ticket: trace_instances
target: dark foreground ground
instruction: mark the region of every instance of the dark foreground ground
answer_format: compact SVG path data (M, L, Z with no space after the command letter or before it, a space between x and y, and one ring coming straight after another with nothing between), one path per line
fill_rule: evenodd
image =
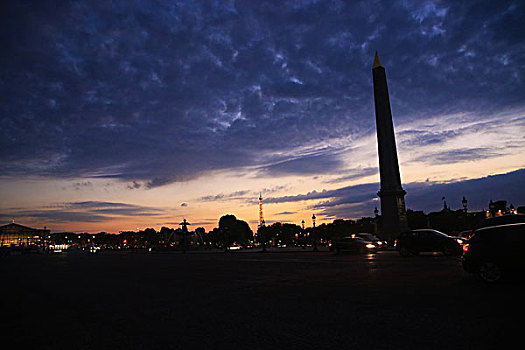
M183 254L105 253L97 256L80 254L7 256L0 258L2 348L61 349L413 349L478 349L507 348L512 341L523 339L523 316L524 282L517 280L489 286L462 271L459 258L432 254L402 259L397 253L388 251L372 255L334 255L328 252Z

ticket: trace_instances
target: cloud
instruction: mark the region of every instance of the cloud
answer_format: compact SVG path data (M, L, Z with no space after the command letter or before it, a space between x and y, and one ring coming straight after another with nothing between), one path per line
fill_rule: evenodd
M138 189L142 187L142 184L137 182L138 181L132 181L132 183L127 185L127 188L131 190L136 189Z
M217 222L215 221L202 221L198 222L195 222L191 224L195 226L194 227L209 225L217 224Z
M333 190L326 190L318 191L314 190L305 194L277 197L270 197L264 200L266 204L272 204L304 201L325 200L309 207L316 209L337 206L342 204L355 203L361 203L368 200L372 200L379 189L379 185L376 183L370 183L366 184L363 184L345 187Z
M398 138L401 140L400 144L407 147L412 146L419 146L434 145L443 143L452 138L458 136L458 132L454 130L435 131L429 130L404 130L397 134Z
M38 219L38 222L51 223L69 223L74 222L93 223L106 222L112 220L110 216L96 214L91 212L65 211L59 210L41 210L38 209L34 210L27 210L2 213L0 215L5 222L10 217L14 217L18 219Z
M460 113L435 116L431 118L416 120L402 125L397 131L397 137L400 153L407 162L442 165L447 164L459 164L470 161L474 162L485 159L492 158L496 159L514 153L525 147L525 140L522 136L525 125L523 111L510 111L496 114L481 120L477 113Z
M198 199L201 201L207 202L220 201L240 201L244 202L248 204L253 204L258 203L260 194L266 203L266 196L270 194L284 191L288 189L290 185L283 184L285 185L278 185L260 190L261 191L241 190L232 192L227 194L221 193L213 195L209 195L203 196Z
M525 205L525 168L512 172L473 179L459 179L442 182L425 181L409 183L402 185L407 192L406 198L407 208L415 210L422 210L426 212L437 211L442 208L442 197L446 197L448 206L453 209L462 209L461 201L463 196L467 197L469 210L474 211L488 208L488 201L493 200L507 200L508 204L512 203L516 207ZM48 225L52 223L88 223L107 222L119 218L146 217L157 222L167 217L165 209L118 202L100 201L78 201L55 204L31 209L17 208L6 209L0 215L1 220L8 221L12 218L31 220ZM293 195L266 197L265 205L277 205L281 203L298 203L306 210L315 212L316 216L331 219L340 218L358 218L364 216L372 216L374 207L381 208L377 195L379 183L368 183L329 190L312 191ZM191 223L194 225L210 225L217 222L209 218ZM280 216L293 215L297 211L282 211L271 215ZM161 225L166 225L174 223L165 222ZM276 222L269 219L267 223Z
M198 198L202 201L208 202L211 201L216 201L221 200L225 198L224 194L220 193L222 194L212 195L204 196L200 198Z
M215 201L220 201L225 200L223 201L232 200L245 200L254 197L259 194L249 190L238 190L240 191L235 191L231 193L227 194L220 193L216 195L209 195L198 198L202 201L208 202Z
M7 209L7 212L0 214L0 218L4 220L11 217L30 219L36 219L48 223L74 223L83 222L87 223L106 222L113 220L118 217L132 217L137 216L152 217L158 217L165 214L165 210L157 208L141 206L131 204L115 202L89 201L73 202L60 203L32 209L25 209L15 208Z
M445 164L462 163L484 159L497 157L502 155L502 153L498 152L491 148L485 147L480 148L476 148L456 150L446 151L433 153L418 157L413 161L426 163L431 164Z
M277 216L284 215L291 215L296 213L297 212L285 211L283 212L272 214Z
M446 197L447 203L451 208L456 209L462 208L461 200L463 196L467 197L469 209L474 210L488 209L488 204L490 200L506 200L516 206L525 205L525 169L521 169L512 172L479 178L453 182L437 183L430 182L420 183L412 183L405 186L407 192L406 201L408 207L415 209L421 209L427 211L433 211L440 210L442 207L441 197Z
M282 185L277 185L270 188L264 188L259 192L264 195L265 195L277 192L285 191L285 190L289 189L290 186L286 184Z
M77 191L89 190L93 190L93 183L90 181L85 181L81 182L74 182L76 183L72 184L73 188Z
M354 169L342 170L341 173L346 173L347 175L324 181L326 183L337 183L346 181L350 180L354 180L366 177L373 175L375 175L379 172L377 167L372 167L362 168L361 167Z
M1 175L5 177L40 176L71 179L103 177L123 180L130 189L159 187L174 182L188 181L218 170L255 167L268 176L330 174L342 168L336 147L319 156L294 153L306 147L321 148L343 138L350 144L374 130L370 63L377 48L388 73L392 107L396 123L403 124L435 116L463 112L474 113L481 122L504 109L524 109L525 81L523 66L523 4L487 1L476 3L451 1L431 2L393 1L373 4L367 1L343 2L162 2L117 0L110 2L79 1L55 9L33 0L30 6L12 0L4 6L0 87L6 102L1 105L0 149ZM405 145L440 145L457 136L453 133L424 131L414 133Z
M310 155L284 161L260 168L260 172L265 176L301 175L329 174L341 168L343 163L337 154L321 154L319 155Z
M441 197L446 196L449 207L456 209L462 208L461 200L464 195L468 198L470 210L479 210L487 208L489 200L495 200L504 199L516 206L525 205L525 168L510 173L489 176L475 179L462 180L443 182L415 182L402 185L407 192L406 198L407 208L428 212L440 210L442 206ZM380 208L377 195L379 188L379 183L369 183L352 186L348 186L333 190L312 191L305 194L269 198L265 199L265 204L308 201L307 208L315 211L316 215L320 215L330 218L358 218L362 216L372 216L374 207Z

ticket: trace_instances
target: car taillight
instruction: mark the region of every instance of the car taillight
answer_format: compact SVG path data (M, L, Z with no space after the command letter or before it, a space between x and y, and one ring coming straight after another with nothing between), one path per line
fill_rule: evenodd
M467 243L463 245L463 251L466 252L467 252L469 248L469 244Z

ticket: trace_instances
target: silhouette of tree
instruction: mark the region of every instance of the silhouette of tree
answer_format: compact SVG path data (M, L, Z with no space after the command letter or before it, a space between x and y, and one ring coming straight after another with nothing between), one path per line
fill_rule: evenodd
M159 240L157 234L157 232L152 228L146 228L145 230L140 232L142 237L141 238L141 244L149 247L150 246L157 245Z
M166 227L163 226L160 231L160 234L161 238L164 242L166 245L168 240L170 237L172 233L173 235L174 229Z
M207 235L207 239L211 242L212 246L217 247L222 246L221 233L219 229L220 228L215 227L212 231L209 231Z
M206 236L206 232L204 227L199 227L195 229L195 232L196 236L200 237L200 238L205 245L207 245L209 242L209 238L207 234Z
M295 239L295 234L299 234L302 230L302 229L299 225L287 223L285 223L281 225L280 233L279 237L281 246L285 244L288 245L294 244L293 243Z
M266 252L266 248L268 243L272 238L272 228L269 226L259 226L258 229L257 234L257 238L258 242L262 244L263 250L263 252Z
M229 246L234 243L245 244L253 239L253 233L249 226L245 221L237 219L234 215L228 214L221 217L219 221L219 226L220 238L225 245Z

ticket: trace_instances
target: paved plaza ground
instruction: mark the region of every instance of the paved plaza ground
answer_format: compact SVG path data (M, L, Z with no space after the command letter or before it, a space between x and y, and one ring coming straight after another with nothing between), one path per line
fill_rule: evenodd
M335 254L328 252L295 251L264 253L120 253L4 256L0 258L1 296L3 344L17 349L29 344L32 349L365 349L480 349L503 348L513 340L521 339L524 282L520 280L507 281L498 285L487 285L462 270L460 258L431 253L404 259L392 250L369 255Z

